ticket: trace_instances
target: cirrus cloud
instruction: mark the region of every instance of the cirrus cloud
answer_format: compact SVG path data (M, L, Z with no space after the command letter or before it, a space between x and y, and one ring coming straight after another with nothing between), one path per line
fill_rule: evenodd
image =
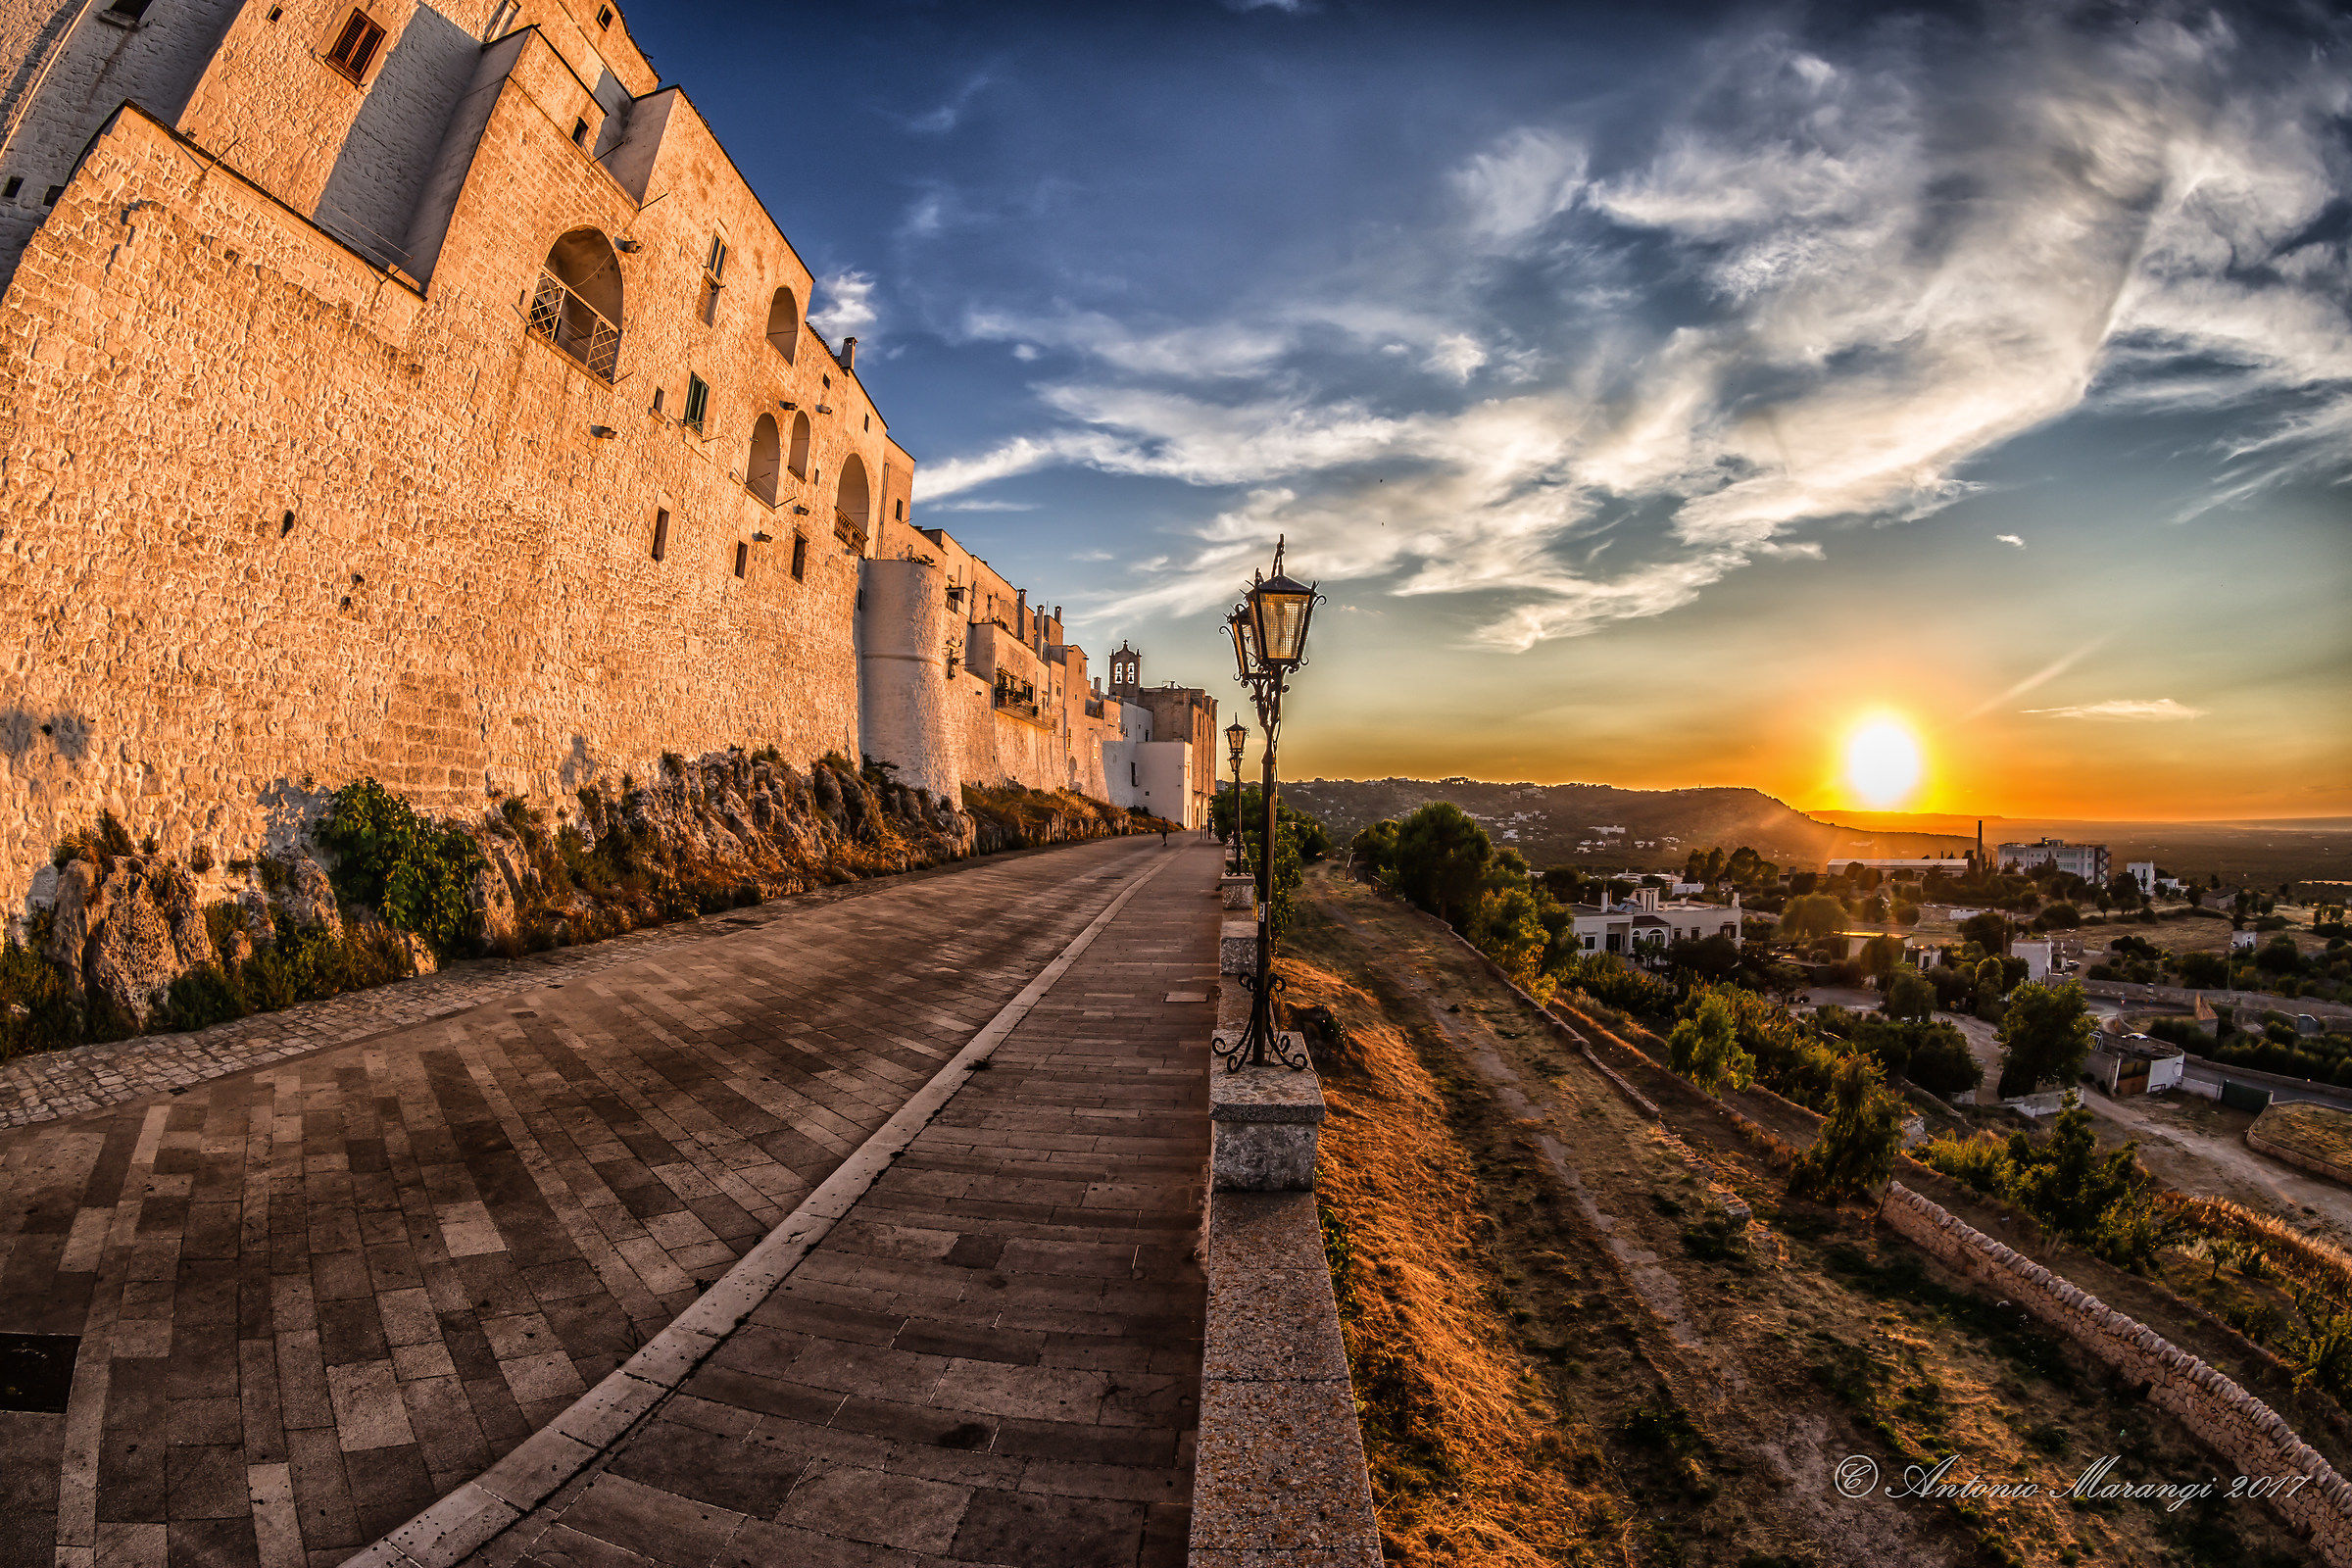
M2028 714L2059 718L2124 721L2179 721L2202 717L2208 710L2183 705L2169 697L2158 699L2115 699L2089 704L2021 710Z

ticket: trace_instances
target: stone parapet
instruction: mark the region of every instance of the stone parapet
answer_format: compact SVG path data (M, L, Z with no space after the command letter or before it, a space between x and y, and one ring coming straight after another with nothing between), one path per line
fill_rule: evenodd
M1223 907L1236 910L1250 911L1255 908L1255 880L1252 876L1228 874L1220 880L1220 895Z
M2309 1477L2294 1491L2268 1499L2288 1522L2307 1536L2319 1559L2334 1568L2352 1568L2352 1487L2325 1458L2300 1440L2275 1411L2232 1379L2092 1296L1956 1217L1936 1202L1895 1181L1889 1184L1880 1217L1898 1234L1973 1281L2025 1307L2132 1382L2145 1385L2147 1400L2179 1418L2198 1439L2245 1477Z
M1313 1194L1307 1191L1250 1192L1216 1190L1209 1194L1206 1226L1207 1305L1189 1568L1267 1568L1281 1564L1374 1568L1383 1558L1358 1421Z
M1257 921L1250 919L1225 919L1221 928L1219 948L1219 973L1230 976L1254 974L1257 958Z
M1304 1191L1312 1188L1319 1126L1327 1113L1319 1082L1311 1067L1302 1070L1277 1064L1229 1070L1212 1064L1210 1092L1211 1186L1226 1191ZM1286 1033L1278 1037L1284 1052L1304 1054L1303 1037ZM1221 1031L1216 1039L1220 1048L1233 1037Z

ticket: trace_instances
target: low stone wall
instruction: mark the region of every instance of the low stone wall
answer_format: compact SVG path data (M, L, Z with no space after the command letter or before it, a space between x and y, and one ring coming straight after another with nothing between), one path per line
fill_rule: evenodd
M2352 1568L2352 1487L2275 1411L2226 1375L1966 1222L1899 1182L1890 1182L1880 1216L1892 1230L1967 1278L2019 1303L2127 1378L2146 1385L2148 1400L2175 1416L2237 1473L2249 1477L2308 1476L2311 1480L2290 1494L2270 1497L2271 1504L2310 1541L2321 1560L2337 1568Z
M1315 1071L1268 1065L1230 1072L1211 1056L1211 1165L1201 1253L1207 1286L1202 1373L1188 1568L1377 1568L1383 1557L1363 1445L1312 1184L1323 1101ZM1219 993L1220 1036L1246 1025L1249 988L1227 980Z
M2307 1172L2352 1186L2352 1169L2323 1156L2278 1141L2263 1133L2262 1121L2272 1113L2266 1110L2245 1133L2245 1143L2257 1152Z

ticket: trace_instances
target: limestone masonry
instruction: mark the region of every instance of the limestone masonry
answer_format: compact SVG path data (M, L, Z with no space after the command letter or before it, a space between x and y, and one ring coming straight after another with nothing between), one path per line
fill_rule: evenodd
M895 763L899 781L955 804L963 783L1071 789L1195 824L1213 789L1214 701L1191 688L1144 688L1132 649L1107 692L1051 613L946 534L909 521L912 467L857 372L854 337L829 346L805 320L813 278L680 88L661 85L614 6L594 0L0 0L0 905L14 922L54 895L50 846L111 809L132 833L199 865L290 846L327 790L371 775L429 811L473 815L502 796L564 806L583 784L653 775L662 755L771 748L801 765L829 753Z

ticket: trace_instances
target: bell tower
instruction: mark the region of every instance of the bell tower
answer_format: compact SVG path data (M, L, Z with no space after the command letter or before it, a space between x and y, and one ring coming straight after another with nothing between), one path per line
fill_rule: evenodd
M1123 641L1121 647L1108 655L1109 688L1113 695L1140 690L1140 653Z

